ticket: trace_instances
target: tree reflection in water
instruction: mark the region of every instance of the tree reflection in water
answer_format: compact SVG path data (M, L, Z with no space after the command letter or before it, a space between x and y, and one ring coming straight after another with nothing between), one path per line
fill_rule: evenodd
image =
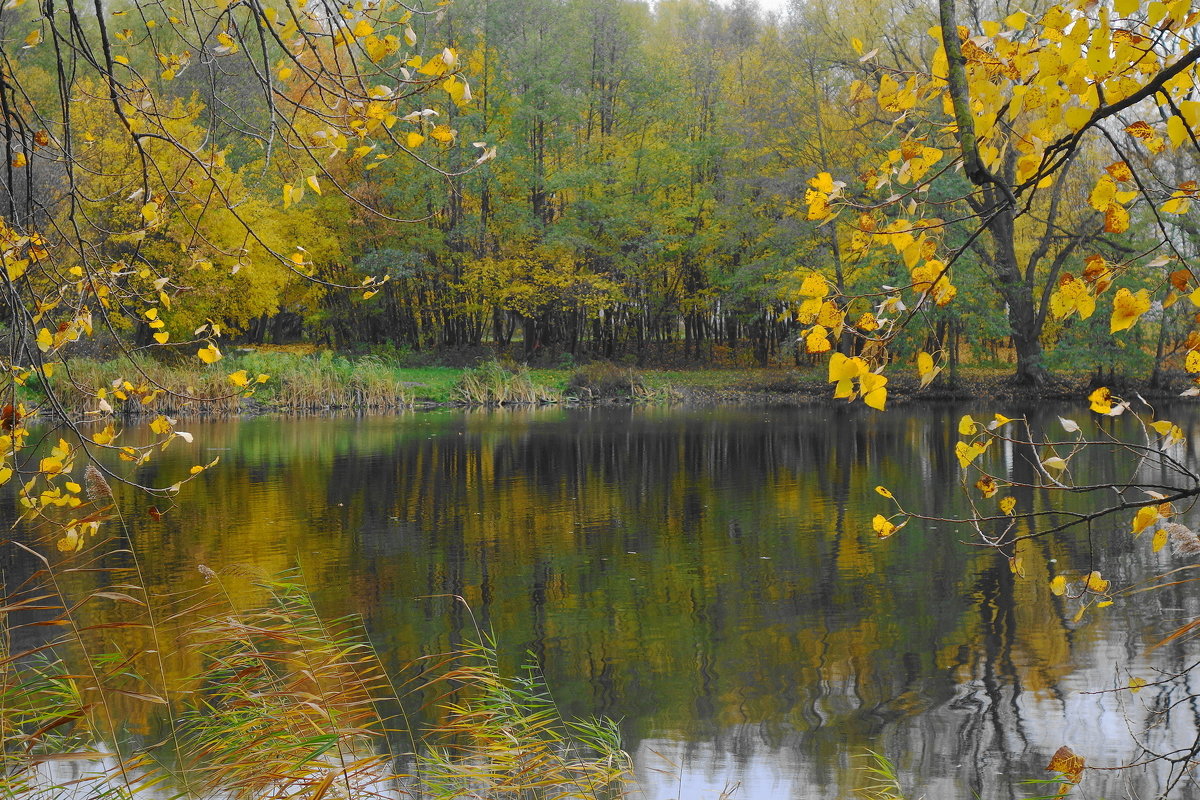
M360 613L383 656L394 668L423 653L438 652L472 635L472 620L447 594L464 597L512 665L532 651L565 712L619 717L649 797L712 797L740 782L739 798L845 796L860 778L857 757L868 747L894 758L908 784L930 797L1018 798L1031 792L1015 782L1038 777L1056 748L1065 742L1095 765L1117 765L1139 755L1131 737L1155 719L1150 713L1191 691L1193 679L1139 693L1085 694L1191 664L1196 647L1180 641L1149 653L1146 646L1200 609L1186 586L1135 597L1073 621L1077 606L1048 592L1049 579L1059 571L1099 569L1124 586L1177 564L1116 527L1022 544L1027 576L1019 579L995 553L963 543L970 532L914 522L888 541L877 541L869 523L882 504L873 487L883 483L907 504L941 516L960 511L954 423L971 408L944 406L873 413L856 409L560 409L540 411L437 412L373 418L236 420L193 424L194 452L167 453L139 477L167 484L210 448L222 449L221 467L203 475L160 522L145 514L146 499L122 492L144 568L159 592L199 580L195 567L249 566L269 573L299 564L329 614ZM1162 775L1140 772L1088 774L1087 784L1096 795L1152 794ZM1185 704L1145 737L1157 749L1190 744L1198 728L1194 704ZM1074 467L1104 481L1123 467L1094 451ZM1018 474L1029 469L1024 453L999 450L994 456ZM1027 490L1017 502L1033 509L1047 499Z

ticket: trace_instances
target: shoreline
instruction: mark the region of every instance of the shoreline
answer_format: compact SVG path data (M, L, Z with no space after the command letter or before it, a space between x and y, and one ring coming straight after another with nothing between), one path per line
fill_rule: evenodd
M532 377L546 381L535 400L512 399L487 402L445 398L449 378L459 379L467 370L436 368L446 373L438 387L407 379L402 385L413 394L404 401L381 405L369 402L312 402L299 405L287 402L295 394L285 391L238 399L236 405L199 400L177 406L170 403L148 407L129 403L114 414L132 421L164 414L176 417L229 418L281 414L380 413L454 409L624 406L628 405L698 407L729 405L752 407L836 407L862 404L833 398L833 386L813 370L730 370L710 368L686 371L626 371L627 380L596 387L567 386L571 374L564 370L532 370ZM1042 385L1021 384L994 371L970 370L952 382L942 376L923 389L917 377L899 373L889 379L887 408L926 404L961 403L984 400L1000 403L1077 402L1084 405L1091 390L1104 384L1121 397L1165 403L1184 402L1179 393L1191 383L1185 373L1167 374L1157 387L1146 381L1118 379L1108 384L1096 381L1094 376L1055 376Z

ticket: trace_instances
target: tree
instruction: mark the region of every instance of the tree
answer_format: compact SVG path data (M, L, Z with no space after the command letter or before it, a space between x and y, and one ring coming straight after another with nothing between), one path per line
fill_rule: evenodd
M975 31L959 25L953 0L939 0L940 27L931 32L941 45L928 66L906 73L879 66L874 83L855 82L850 98L892 114L900 142L868 178L862 194L825 172L811 180L808 215L816 221L856 213L861 247L887 246L906 263L906 284L869 297L837 297L846 307L871 301L869 326L858 325L859 355L833 354L829 378L838 384L835 394L884 407L886 349L902 327L929 315L933 306L955 303L954 275L975 243L986 240L997 291L1005 298L1018 357L1018 377L1035 384L1041 380L1039 317L1088 319L1102 302L1109 305L1107 332L1129 337L1177 303L1200 305L1192 252L1170 220L1187 218L1196 184L1168 178L1164 155L1191 160L1200 154L1196 30L1200 18L1187 3L1070 3L1052 6L1036 17L1019 10L998 22L978 21ZM1151 547L1200 553L1200 537L1179 519L1200 493L1200 477L1181 457L1184 432L1154 409L1100 386L1088 397L1096 422L1062 418L1054 430L1037 430L1026 420L997 414L989 421L961 418L955 450L973 512L955 521L972 527L979 542L1005 555L1014 574L1026 574L1019 546L1029 539L1121 515L1134 536L1153 531ZM1051 592L1079 599L1082 608L1101 608L1121 598L1118 589L1096 571L1054 575ZM893 513L876 515L872 525L881 539L893 536L912 518L935 518L908 507L883 486L876 491L895 504ZM1081 453L1102 446L1128 477L1118 482L1089 475ZM966 177L970 189L955 203L933 203L936 178L956 169ZM1064 747L1049 766L1072 785L1082 779L1085 760ZM1105 427L1106 417L1133 416L1141 440L1119 440ZM1021 259L1021 221L1031 217L1053 230L1026 243L1029 260ZM1172 787L1187 774L1197 749L1181 754L1152 754L1172 761ZM1058 221L1067 209L1082 209L1085 234L1054 241L1070 231ZM815 276L804 293L824 311L834 292ZM1190 338L1182 366L1193 375L1200 373L1200 354ZM921 352L916 363L924 379L940 367L930 354ZM1058 501L1070 495L1090 498L1092 508L1073 511ZM1161 321L1155 358L1167 358ZM1086 234L1087 217L1102 217L1095 234ZM1186 635L1196 626L1190 622L1166 640ZM1013 465L999 458L1001 448L1012 454ZM1033 291L1039 268L1045 284Z
M96 431L69 418L59 387L67 385L89 398L94 418L107 421L116 400L147 402L167 391L130 364L129 378L109 387L46 381L57 370L71 376L71 357L96 330L137 335L113 337L127 356L143 350L176 352L210 365L222 359L218 338L226 326L242 327L275 311L299 284L373 295L388 278L368 274L347 285L336 280L349 249L330 230L342 228L349 209L382 213L354 190L357 181L388 159L410 160L448 179L452 170L434 166L430 153L454 148L457 132L445 121L472 97L455 48L431 44L441 12L377 6L188 0L176 8L132 0L88 11L72 5L14 3L4 12L0 85L0 129L5 157L0 169L0 256L5 332L0 368L14 379L5 386L0 484L23 474L22 501L31 516L50 519L63 530L79 530L83 488L70 474L102 449L117 450L123 459L140 465L178 435L173 420L154 420L155 443L139 447L123 446L112 421ZM68 428L54 454L31 463L23 457L26 417L37 411ZM253 375L229 375L228 393L253 392ZM451 168L459 173L472 165L473 152ZM174 492L186 476L156 492ZM484 146L477 164L495 153Z

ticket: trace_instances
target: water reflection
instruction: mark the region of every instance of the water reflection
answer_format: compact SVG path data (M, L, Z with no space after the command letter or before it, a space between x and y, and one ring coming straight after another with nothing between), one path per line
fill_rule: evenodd
M250 419L193 424L196 445L169 453L138 477L165 485L219 453L223 463L194 482L160 521L146 514L146 499L123 491L136 547L151 583L162 592L197 583L197 565L279 571L299 564L329 614L361 613L372 638L393 667L472 636L473 618L445 594L464 596L511 665L533 652L565 712L619 717L648 798L713 798L736 784L739 798L846 796L862 779L859 757L867 747L896 759L907 785L930 797L1024 797L1058 745L1069 744L1094 764L1115 765L1138 759L1132 737L1192 686L1168 685L1139 693L1081 694L1180 669L1195 658L1195 646L1181 641L1147 654L1146 645L1200 609L1186 585L1084 613L1046 588L1057 570L1096 568L1125 585L1172 566L1171 558L1129 538L1126 519L1084 535L1027 542L1022 550L1028 577L1020 579L994 554L962 544L966 531L913 523L888 542L876 541L869 520L883 505L873 488L883 483L907 504L941 516L960 512L955 424L966 408L936 407L876 414L850 409L588 409L424 414L365 419ZM1157 751L1192 741L1199 729L1191 705L1177 707L1142 740ZM1090 773L1088 790L1099 796L1154 792L1161 774ZM1097 451L1075 466L1096 481L1115 478L1129 465ZM1028 455L1010 448L992 455L1018 476L1032 474ZM1032 490L1015 495L1021 508L1043 508L1047 497Z

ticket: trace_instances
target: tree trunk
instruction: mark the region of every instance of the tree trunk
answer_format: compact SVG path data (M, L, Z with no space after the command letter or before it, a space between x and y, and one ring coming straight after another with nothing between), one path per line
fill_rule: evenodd
M1014 235L1014 215L1011 207L998 212L988 224L988 230L993 242L993 270L997 279L997 288L1006 302L1010 328L1017 359L1015 378L1020 384L1042 385L1046 380L1047 375L1041 362L1040 325L1034 302L1033 287L1027 282L1018 265Z

